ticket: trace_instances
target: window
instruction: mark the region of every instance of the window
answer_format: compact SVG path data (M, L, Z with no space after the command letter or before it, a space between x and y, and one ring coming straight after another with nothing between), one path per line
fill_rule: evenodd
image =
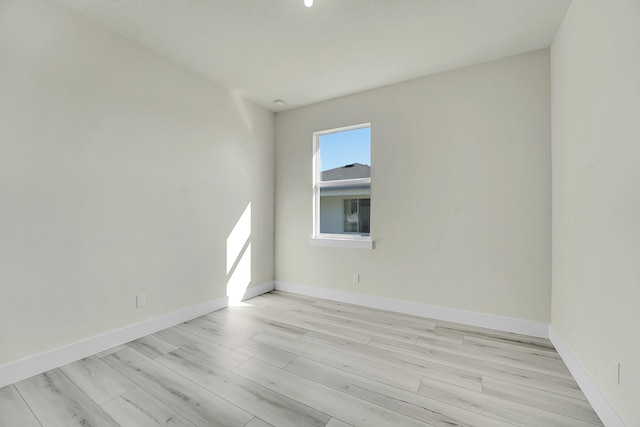
M370 123L323 131L314 133L314 222L313 239L315 243L353 247L372 248L370 231L371 182Z

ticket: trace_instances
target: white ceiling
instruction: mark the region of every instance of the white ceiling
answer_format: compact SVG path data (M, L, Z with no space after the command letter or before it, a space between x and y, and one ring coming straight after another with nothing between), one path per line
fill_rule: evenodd
M61 3L112 30L273 111L279 111L461 67L549 47L571 0L315 0L314 7L306 8L301 0L56 0ZM284 108L273 104L274 99L286 100Z

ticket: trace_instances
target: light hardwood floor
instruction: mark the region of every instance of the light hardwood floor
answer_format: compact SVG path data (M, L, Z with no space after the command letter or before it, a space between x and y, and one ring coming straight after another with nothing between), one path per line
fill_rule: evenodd
M599 419L548 340L460 325L280 292L274 292L246 301L246 305L224 309L0 389L0 427L54 426L191 426L330 426L489 426L602 426Z

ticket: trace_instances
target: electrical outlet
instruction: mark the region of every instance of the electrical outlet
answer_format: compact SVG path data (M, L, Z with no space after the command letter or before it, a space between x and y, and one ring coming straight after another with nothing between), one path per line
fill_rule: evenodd
M136 295L136 307L138 308L145 307L146 305L146 294L142 293L144 294L140 294Z
M360 277L358 273L354 273L352 277L352 282L356 284L360 282Z
M611 372L610 370L612 380L613 380L616 385L620 385L620 362L613 358L611 360Z

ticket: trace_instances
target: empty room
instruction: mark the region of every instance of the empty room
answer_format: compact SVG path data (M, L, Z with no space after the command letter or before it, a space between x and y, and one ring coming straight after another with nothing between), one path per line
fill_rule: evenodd
M583 426L640 427L640 109L640 0L0 0L0 427L137 426L434 426Z

